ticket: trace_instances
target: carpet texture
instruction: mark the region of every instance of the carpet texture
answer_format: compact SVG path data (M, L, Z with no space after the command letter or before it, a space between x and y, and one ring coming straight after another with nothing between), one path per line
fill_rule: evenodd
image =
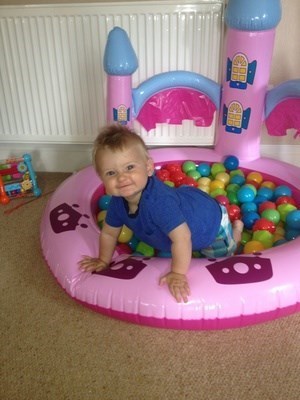
M266 323L241 329L218 331L183 331L163 330L130 324L106 317L80 305L70 298L57 283L44 261L39 243L39 226L44 207L51 194L46 194L55 189L69 174L40 173L37 178L44 194L41 198L16 208L25 200L15 200L6 206L0 206L1 245L0 285L1 319L0 400L156 400L186 399L239 400L298 400L300 396L300 313ZM13 208L12 213L3 213Z

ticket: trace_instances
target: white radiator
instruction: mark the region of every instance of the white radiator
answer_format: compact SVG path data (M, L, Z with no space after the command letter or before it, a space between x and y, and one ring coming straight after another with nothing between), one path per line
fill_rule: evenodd
M186 70L196 72L214 80L219 81L223 32L223 17L225 0L199 1L186 2L172 1L116 2L109 3L38 6L0 6L0 104L1 108L0 121L0 143L47 144L88 144L92 143L100 126L105 124L106 109L106 76L103 70L103 56L108 32L115 26L120 26L126 30L131 40L139 61L139 67L133 76L133 87L155 74L173 70ZM194 127L191 122L184 122L182 126L171 127L161 126L148 134L141 129L140 132L148 144L155 145L182 144L186 145L213 144L215 127L203 128Z

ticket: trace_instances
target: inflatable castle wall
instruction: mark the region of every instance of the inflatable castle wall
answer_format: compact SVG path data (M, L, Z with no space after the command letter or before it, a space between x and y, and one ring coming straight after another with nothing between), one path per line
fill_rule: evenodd
M155 128L156 123L180 124L185 119L192 119L195 125L208 126L212 124L214 112L218 111L219 125L216 133L215 150L220 155L232 154L232 150L241 161L250 161L260 157L260 140L262 124L265 120L269 135L285 135L288 129L294 129L300 133L300 80L288 81L269 91L268 87L276 27L281 19L281 0L229 0L225 15L225 21L228 29L224 54L222 85L195 73L184 71L173 71L156 75L144 82L136 89L132 89L132 75L138 67L138 60L126 32L116 26L109 34L104 56L104 68L107 75L107 123L115 122L131 125L133 120L138 120L147 131Z

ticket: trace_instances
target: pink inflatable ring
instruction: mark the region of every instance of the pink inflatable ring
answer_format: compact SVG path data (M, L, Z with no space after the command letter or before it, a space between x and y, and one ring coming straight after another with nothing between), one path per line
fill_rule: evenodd
M167 288L158 286L159 277L168 270L170 260L165 258L128 257L117 250L110 269L101 273L83 273L78 267L78 262L84 254L96 256L98 252L98 239L100 231L95 220L96 199L104 190L92 166L90 166L67 179L55 192L45 208L41 223L41 243L44 256L52 272L60 284L70 296L79 302L103 314L136 323L157 327L181 329L221 329L239 327L266 321L294 313L300 310L300 270L299 266L300 246L300 237L283 245L266 250L256 255L240 255L212 260L208 259L193 259L188 273L191 289L191 295L188 303L177 303L171 296ZM263 158L245 163L240 167L261 172L277 184L285 182L292 188L294 200L300 205L300 173L299 168L274 160ZM213 150L192 148L170 149L152 149L151 154L155 162L194 160L214 162L220 162L220 156ZM275 170L277 177L272 176Z

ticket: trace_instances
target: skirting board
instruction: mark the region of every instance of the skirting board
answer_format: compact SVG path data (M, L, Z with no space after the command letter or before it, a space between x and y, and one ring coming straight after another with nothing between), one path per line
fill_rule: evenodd
M2 143L0 149L0 161L12 157L22 156L25 152L31 154L34 169L39 172L75 172L91 164L91 153L92 145L82 144L44 144L46 143L6 144ZM261 145L261 155L267 157L277 159L300 167L300 145L271 145Z

